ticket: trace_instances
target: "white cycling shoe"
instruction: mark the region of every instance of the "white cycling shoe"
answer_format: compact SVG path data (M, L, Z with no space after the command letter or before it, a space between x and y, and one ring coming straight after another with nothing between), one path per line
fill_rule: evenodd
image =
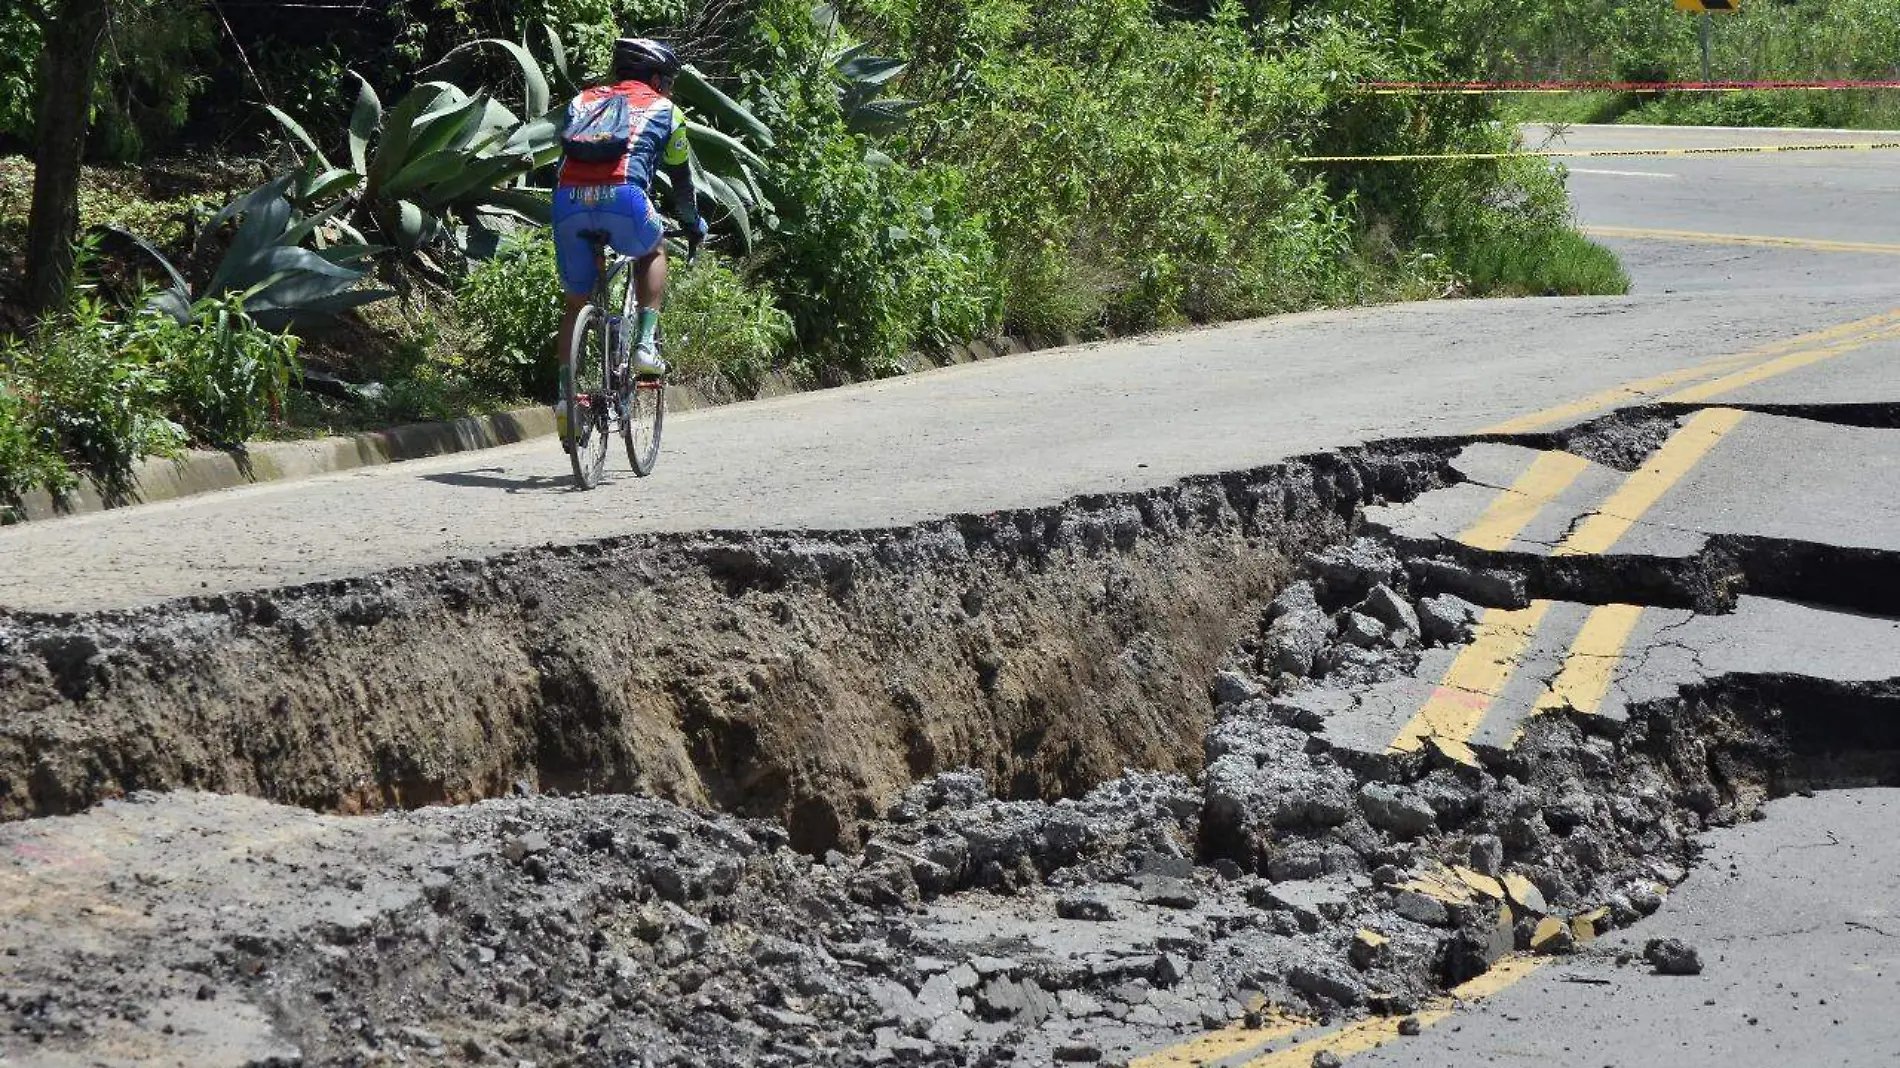
M647 377L663 377L668 371L668 366L658 353L657 348L651 345L636 346L631 355L631 370L636 376Z

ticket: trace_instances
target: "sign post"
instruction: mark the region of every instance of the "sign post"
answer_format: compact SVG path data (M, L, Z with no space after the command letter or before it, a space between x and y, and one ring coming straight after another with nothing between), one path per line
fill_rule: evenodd
M1711 46L1712 34L1711 13L1739 13L1741 0L1674 0L1676 8L1681 11L1699 14L1699 32L1702 82L1712 82Z
M1702 81L1707 82L1714 82L1714 78L1708 69L1708 36L1710 36L1710 29L1708 29L1708 11L1702 11Z

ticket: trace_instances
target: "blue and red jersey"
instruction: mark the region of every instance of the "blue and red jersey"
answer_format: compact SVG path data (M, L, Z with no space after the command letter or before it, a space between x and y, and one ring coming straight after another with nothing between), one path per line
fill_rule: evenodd
M689 159L686 120L672 101L644 82L632 80L585 90L578 99L578 107L587 108L597 104L611 94L626 96L632 119L628 153L618 161L589 162L564 159L558 183L560 187L630 185L643 189L649 188L660 165L683 166ZM576 103L570 103L566 122L576 122Z

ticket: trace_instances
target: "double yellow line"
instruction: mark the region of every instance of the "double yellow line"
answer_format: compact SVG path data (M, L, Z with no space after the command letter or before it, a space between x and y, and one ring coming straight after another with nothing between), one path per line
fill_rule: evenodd
M1488 428L1490 434L1523 433L1560 425L1631 400L1665 394L1661 399L1690 404L1900 335L1900 309L1894 310L1641 380ZM1479 620L1472 643L1459 653L1430 697L1390 744L1397 751L1414 751L1429 743L1455 759L1476 761L1469 743L1514 675L1554 603L1537 600L1524 609L1488 609ZM1220 1063L1242 1068L1308 1068L1314 1055L1325 1050L1344 1058L1398 1039L1396 1021L1378 1017L1321 1032L1305 1021L1278 1017L1259 1029L1237 1025L1195 1036L1162 1051L1130 1061L1130 1068L1197 1068ZM1714 408L1694 413L1640 469L1630 473L1605 502L1578 523L1552 553L1568 557L1606 553L1746 418L1741 410ZM1529 711L1534 715L1567 709L1596 714L1614 681L1615 670L1645 611L1638 605L1611 604L1594 607L1571 642L1557 674ZM1458 537L1461 542L1480 550L1503 551L1589 468L1587 461L1566 452L1545 452ZM1479 1001L1513 985L1545 963L1540 959L1508 958L1418 1015L1427 1028L1445 1019L1457 1004ZM1279 1051L1266 1048L1305 1032L1311 1036Z
M1403 726L1391 744L1392 751L1411 752L1430 744L1452 759L1476 765L1470 742L1513 677L1554 602L1534 601L1527 609L1488 609L1479 620L1472 643L1460 651L1423 707ZM1609 552L1653 507L1743 421L1745 413L1732 409L1705 409L1691 417L1599 507L1585 515L1553 551L1553 557L1599 555ZM1532 709L1532 714L1568 708L1594 715L1607 693L1618 660L1643 611L1639 605L1611 604L1594 609L1575 638L1554 680ZM1458 538L1476 548L1501 550L1587 466L1564 454L1546 453Z
M1483 434L1520 434L1550 429L1627 403L1654 400L1681 403L1698 403L1728 392L1883 341L1900 338L1900 308L1646 378L1633 380L1583 398L1494 424L1479 431Z
M1258 1029L1237 1025L1200 1035L1160 1052L1131 1060L1128 1068L1203 1068L1225 1061L1238 1068L1310 1068L1317 1053L1330 1052L1342 1059L1381 1047L1399 1038L1398 1021L1390 1017L1373 1017L1336 1028L1326 1029L1298 1019L1274 1018ZM1485 973L1453 989L1447 996L1428 1004L1415 1014L1421 1027L1432 1027L1447 1018L1460 1006L1481 1002L1538 970L1548 959L1511 957L1500 961ZM1303 1034L1307 1036L1282 1049L1268 1049L1279 1041Z
M1716 233L1667 229L1602 226L1587 226L1582 229L1588 236L1603 239L1670 241L1697 244L1712 244L1747 247L1782 248L1809 251L1884 255L1900 255L1900 245L1884 243L1857 242L1774 236Z

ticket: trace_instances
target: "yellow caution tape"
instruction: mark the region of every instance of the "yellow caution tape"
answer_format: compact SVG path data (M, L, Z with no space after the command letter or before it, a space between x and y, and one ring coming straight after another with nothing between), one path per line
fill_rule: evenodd
M1682 148L1608 149L1563 149L1468 153L1312 156L1294 157L1291 162L1302 163L1405 162L1444 161L1485 161L1521 158L1589 158L1678 157L1712 155L1763 154L1791 152L1798 153L1836 151L1871 151L1900 149L1900 141L1886 142L1803 144Z

